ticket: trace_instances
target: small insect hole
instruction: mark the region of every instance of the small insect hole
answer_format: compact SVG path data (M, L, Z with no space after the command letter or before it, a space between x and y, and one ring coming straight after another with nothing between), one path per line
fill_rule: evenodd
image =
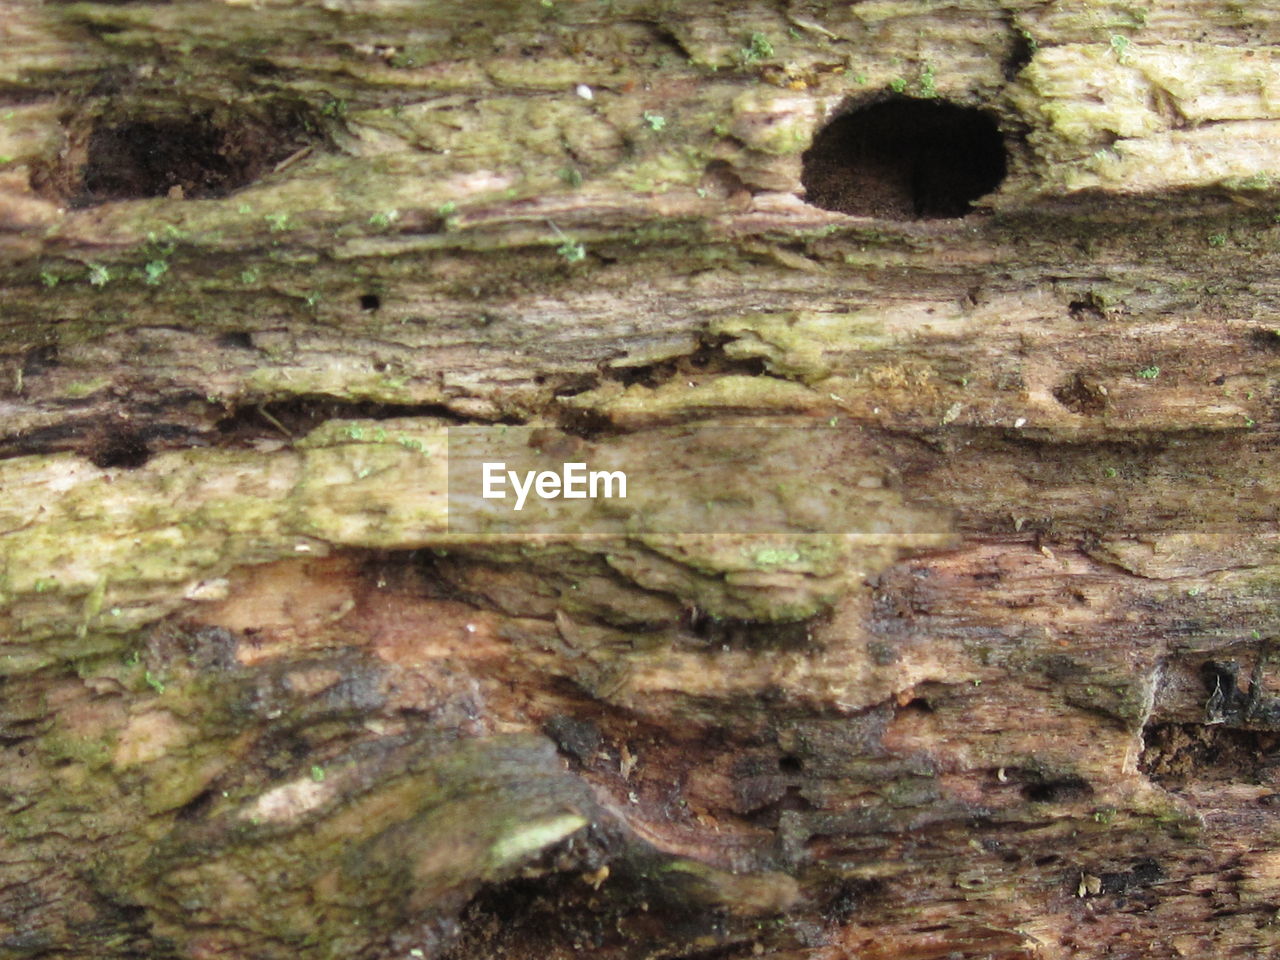
M1054 388L1052 392L1056 400L1065 408L1076 414L1084 416L1095 416L1104 412L1107 405L1106 394L1103 388L1080 373L1075 373L1069 381Z
M111 435L88 457L94 465L103 469L112 468L135 469L144 465L150 457L150 452L144 439L136 433L129 431L121 431Z
M1028 784L1020 790L1024 798L1031 802L1064 802L1081 799L1093 795L1094 791L1090 785L1079 777L1066 777L1061 779Z
M1100 303L1092 295L1088 298L1071 301L1068 306L1069 315L1076 321L1097 321L1105 319L1105 313Z
M251 334L246 331L229 331L218 336L216 342L218 346L235 349L242 349L249 350L253 349L253 344Z

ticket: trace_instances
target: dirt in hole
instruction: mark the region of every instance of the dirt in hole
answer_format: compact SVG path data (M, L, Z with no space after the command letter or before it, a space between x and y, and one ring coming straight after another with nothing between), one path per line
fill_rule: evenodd
M141 433L126 429L119 429L107 434L91 453L89 458L94 465L100 468L112 468L135 469L144 465L151 455L146 437Z
M1194 781L1233 781L1255 783L1264 778L1279 764L1280 732L1245 730L1225 726L1188 723L1165 723L1148 726L1144 732L1145 747L1139 762L1140 770L1156 782L1170 787Z
M1066 383L1054 388L1053 395L1058 402L1073 413L1084 416L1095 416L1104 412L1107 405L1106 392L1101 385L1094 383L1077 373Z
M1071 318L1077 321L1101 321L1106 319L1105 305L1094 294L1089 294L1084 298L1071 301L1068 305L1068 311Z
M69 146L60 165L35 179L41 192L63 198L71 207L86 207L112 201L163 196L179 199L219 197L252 183L317 139L314 124L308 123L297 108L278 107L256 115L235 115L224 109L178 112L162 116L116 117L104 116L91 123L70 123Z
M955 218L968 214L974 201L998 187L1007 173L1006 149L994 119L984 112L941 101L897 98L866 106L837 118L817 135L811 148L804 154L802 178L809 204L848 214L896 220Z

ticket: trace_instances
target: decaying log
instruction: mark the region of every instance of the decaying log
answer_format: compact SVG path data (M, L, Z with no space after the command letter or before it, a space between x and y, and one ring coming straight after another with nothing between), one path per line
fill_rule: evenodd
M194 0L0 3L0 958L748 958L1257 957L1280 945L1280 658L1270 659L1280 624L1280 200L1280 13L1235 3L993 0L723 3ZM463 522L458 465L488 452L635 465L627 500Z

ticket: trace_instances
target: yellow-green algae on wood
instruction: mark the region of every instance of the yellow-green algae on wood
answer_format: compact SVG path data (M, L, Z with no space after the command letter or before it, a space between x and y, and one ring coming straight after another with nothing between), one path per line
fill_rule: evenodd
M1280 163L1273 148L1280 119L1280 60L1273 51L1200 43L1150 43L1116 34L1118 41L1093 44L1065 44L1039 50L1011 92L1013 101L1033 125L1029 140L1044 160L1039 174L1050 191L1100 189L1129 195L1228 185L1261 177L1280 178Z
M600 445L597 454L644 462L659 443L667 452L660 458L680 484L633 482L627 501L593 500L575 520L545 528L558 515L543 503L523 514L509 513L499 526L450 527L448 427L428 420L330 421L291 447L268 452L193 450L161 454L135 470L97 468L72 455L17 458L0 463L5 498L0 509L6 528L0 582L10 643L30 649L77 622L79 639L103 644L190 602L218 594L209 585L239 566L345 548L396 550L452 545L480 555L491 549L491 534L536 533L531 549L581 533L594 533L577 548L607 556L612 567L637 584L688 599L719 616L769 620L810 617L831 603L864 571L888 563L900 548L947 541L949 523L931 511L911 509L882 482L891 465L854 434L824 427L825 420L746 427L701 424L621 438ZM717 403L771 402L756 387L804 393L806 388L771 379L722 378L713 385ZM797 463L815 457L809 469L831 473L820 486L793 478ZM759 446L758 472L742 473L743 442ZM505 427L494 427L490 439L501 454ZM76 647L50 646L66 655Z
M306 447L264 453L199 449L159 455L137 470L100 469L70 454L0 461L0 516L6 527L0 559L0 595L6 603L5 627L11 641L28 644L56 634L82 610L81 629L120 635L202 595L202 584L240 565L323 552L335 546L419 546L446 529L444 428L427 423L378 423L386 438L383 443ZM99 594L98 600L87 607L83 598Z
M793 377L811 385L850 363L850 356L869 348L884 348L893 342L887 328L889 318L883 310L855 310L848 312L819 313L814 311L799 311L783 314L758 314L737 318L724 318L713 321L711 328L714 333L734 337L725 346L726 354L737 359L761 358L765 360L770 371L780 376Z

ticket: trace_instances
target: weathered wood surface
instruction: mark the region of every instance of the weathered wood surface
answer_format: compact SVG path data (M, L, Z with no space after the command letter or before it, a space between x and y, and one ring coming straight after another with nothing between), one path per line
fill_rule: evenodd
M0 2L0 625L0 957L598 957L981 958L1261 956L1280 943L1276 670L1265 661L1278 630L1280 294L1279 14L1239 3L893 2L829 3L27 2ZM525 423L564 448L652 450L706 502L727 487L739 492L732 534L483 537L449 532L444 487L451 425ZM940 208L874 143L851 168L817 139L829 121L864 106L944 102L982 111L999 128L1008 176L965 217L914 217ZM753 474L709 454L719 430L774 424L794 432ZM963 136L931 146L967 169ZM815 472L836 490L812 516ZM872 216L806 204L810 193ZM740 532L766 519L789 533Z

